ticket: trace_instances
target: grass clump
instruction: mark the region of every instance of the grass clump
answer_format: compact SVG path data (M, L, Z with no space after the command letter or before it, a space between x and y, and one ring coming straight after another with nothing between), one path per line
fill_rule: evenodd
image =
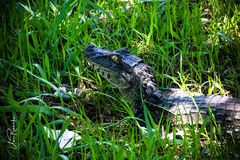
M209 1L205 0L201 1L188 0L134 1L109 0L101 1L52 1L48 0L40 1L18 1L12 0L3 3L4 7L1 11L0 36L0 77L1 85L0 94L1 134L0 148L2 157L14 158L41 159L137 159L220 159L239 158L238 146L234 144L219 145L219 141L214 130L206 131L204 126L198 128L199 132L194 131L191 126L187 127L183 137L179 139L179 130L167 124L155 126L155 132L149 128L141 128L129 105L111 85L100 77L98 73L90 69L82 52L83 48L90 43L109 49L118 49L122 47L129 47L133 54L137 54L148 64L153 67L159 87L172 87L201 92L207 94L218 94L239 97L240 89L240 67L240 33L239 29L240 19L240 7L237 1L227 1L219 0ZM45 126L56 130L60 130L62 134L68 129L80 135L81 139L71 148L63 150L59 148L58 141L50 139L44 129ZM71 88L80 88L82 97L72 96L68 99L54 95L59 86L67 86ZM172 130L173 136L172 141L165 137ZM164 125L166 133L161 132Z

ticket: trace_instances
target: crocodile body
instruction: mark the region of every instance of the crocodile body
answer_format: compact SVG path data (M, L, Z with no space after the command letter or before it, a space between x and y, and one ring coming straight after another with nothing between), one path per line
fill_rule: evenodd
M153 72L151 67L144 63L142 59L130 53L127 48L124 48L114 51L102 49L92 44L90 44L83 50L88 59L96 70L105 78L115 86L119 88L120 92L128 99L134 101L135 103L139 103L140 94L149 104L149 110L151 110L152 116L155 120L161 116L161 111L167 110L169 114L169 118L176 124L179 122L184 123L199 123L201 124L206 117L210 117L211 113L213 113L217 123L221 125L223 133L228 133L236 135L238 140L240 137L240 99L225 96L213 95L204 96L206 95L195 96L190 92L186 92L176 89L166 89L160 90L158 89L155 81ZM133 105L136 114L143 109L137 105Z
M173 89L173 91L161 91L165 95L160 104L157 104L165 108L173 115L172 120L175 124L180 123L197 123L201 124L207 117L210 119L211 111L215 118L217 123L221 125L222 130L226 133L237 136L237 139L240 139L240 99L217 95L211 95L205 96L206 95L195 96L190 94L192 93L185 92L178 90ZM158 114L155 114L155 118L156 116Z

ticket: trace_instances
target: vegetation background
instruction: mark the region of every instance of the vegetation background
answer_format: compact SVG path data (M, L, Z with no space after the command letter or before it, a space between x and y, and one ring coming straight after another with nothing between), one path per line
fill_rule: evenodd
M148 129L148 135L142 131L131 111L129 104L122 98L117 89L103 79L93 70L88 65L82 51L86 45L92 43L107 49L118 49L122 47L129 47L131 52L143 58L146 63L153 67L159 88L164 87L178 88L208 94L216 94L240 97L240 6L238 0L117 0L104 0L86 1L68 0L63 1L53 0L41 0L37 1L25 0L10 0L1 2L0 43L0 111L1 117L0 126L0 145L1 157L12 159L115 159L239 159L239 147L234 143L222 145L213 131L206 131L204 127L195 133L190 127L184 138L179 140L175 135L171 141L162 137L159 133L161 126L157 126L154 133ZM49 138L43 126L56 129L60 129L62 134L66 129L73 130L81 136L75 147L66 150L58 148L58 142ZM72 96L70 99L58 98L53 93L62 85L81 89L81 98Z

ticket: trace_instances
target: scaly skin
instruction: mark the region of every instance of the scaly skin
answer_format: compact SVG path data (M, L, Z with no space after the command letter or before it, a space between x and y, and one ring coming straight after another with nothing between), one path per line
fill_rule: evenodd
M149 109L151 112L154 119L156 119L160 117L162 109L167 110L170 114L169 118L176 124L179 122L182 123L202 123L204 119L210 116L209 108L214 116L217 123L221 125L223 133L228 133L236 135L237 139L240 139L240 99L224 96L214 95L204 96L206 95L194 96L189 93L175 89L170 89L158 90L155 81L152 68L144 63L143 60L136 56L131 54L128 49L124 48L114 51L106 50L99 48L92 44L90 44L83 50L86 56L100 74L118 88L125 97L129 99L133 99L137 104L141 93L142 93L144 99L153 105L149 105ZM135 108L137 114L143 108Z
M203 120L209 117L210 119L210 109L213 114L215 118L217 123L221 125L223 132L235 135L240 140L240 99L228 97L227 96L211 95L207 96L203 95L197 96L193 96L189 93L174 89L169 93L166 91L162 91L163 94L165 94L164 98L161 98L160 106L166 109L175 116L171 116L172 120L175 124L180 123L197 123L202 124Z

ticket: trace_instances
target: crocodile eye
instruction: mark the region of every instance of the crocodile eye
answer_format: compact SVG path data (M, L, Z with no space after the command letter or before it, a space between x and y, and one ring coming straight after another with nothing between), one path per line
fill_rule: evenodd
M114 56L111 56L111 60L116 63L120 62L119 61L118 57L116 55L112 55Z

